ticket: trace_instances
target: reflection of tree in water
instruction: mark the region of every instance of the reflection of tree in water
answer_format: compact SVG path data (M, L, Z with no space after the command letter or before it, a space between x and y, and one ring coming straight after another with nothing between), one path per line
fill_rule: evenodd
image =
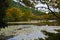
M51 33L43 30L42 32L47 36L48 36L48 37L44 39L40 38L36 39L37 40L60 40L60 34L60 30L55 30L59 32L59 33Z

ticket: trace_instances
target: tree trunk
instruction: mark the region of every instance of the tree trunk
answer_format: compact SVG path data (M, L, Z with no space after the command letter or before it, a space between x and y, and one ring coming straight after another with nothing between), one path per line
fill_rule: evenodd
M7 9L8 5L7 6L8 2L7 4L6 0L0 0L0 28L5 28L5 27L7 24L8 23L4 20L5 16L5 10Z

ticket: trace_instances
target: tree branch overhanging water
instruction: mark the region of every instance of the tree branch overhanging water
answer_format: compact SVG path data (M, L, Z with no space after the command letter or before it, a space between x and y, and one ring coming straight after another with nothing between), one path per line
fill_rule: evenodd
M47 5L49 11L50 9L51 13L59 19L60 19L60 17L59 17L55 14L56 13L52 11L49 6L48 3L43 1L43 2L42 1L42 0L39 1L42 3L44 3Z

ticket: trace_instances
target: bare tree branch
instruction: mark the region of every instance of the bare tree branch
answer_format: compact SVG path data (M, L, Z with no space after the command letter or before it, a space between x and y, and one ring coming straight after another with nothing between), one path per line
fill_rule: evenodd
M50 10L52 14L58 18L59 20L60 18L60 17L59 17L55 14L56 13L52 11L49 6L48 3L44 2L47 6L48 8L48 10ZM39 1L42 3L43 3L42 0Z
M48 8L52 13L53 15L60 19L60 17L59 17L54 13L56 12L54 12L50 9L48 4L46 2L46 4Z

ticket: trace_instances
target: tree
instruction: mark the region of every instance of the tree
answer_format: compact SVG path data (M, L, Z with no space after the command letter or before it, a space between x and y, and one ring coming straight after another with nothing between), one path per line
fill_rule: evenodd
M21 0L23 1L19 0L18 1L23 3L27 6L29 7L33 7L34 9L34 5L31 1L30 3L30 0Z
M24 21L29 21L31 19L32 13L30 9L26 8L24 12L23 10L24 14L23 17L22 17Z
M5 16L5 11L8 7L10 3L9 0L0 0L0 28L1 28L6 26L6 21L4 20ZM11 1L12 0L10 0L10 1Z
M55 13L55 12L53 12L50 8L51 5L53 8L59 8L60 10L59 3L60 3L60 1L59 0L57 1L57 0L40 0L41 3L46 4L49 10L50 10L53 15L56 16L57 18L60 19L60 17L57 16ZM59 1L59 2L58 1Z
M13 7L9 8L6 12L7 20L10 21L18 21L22 20L22 18L23 14L24 14L20 8Z

